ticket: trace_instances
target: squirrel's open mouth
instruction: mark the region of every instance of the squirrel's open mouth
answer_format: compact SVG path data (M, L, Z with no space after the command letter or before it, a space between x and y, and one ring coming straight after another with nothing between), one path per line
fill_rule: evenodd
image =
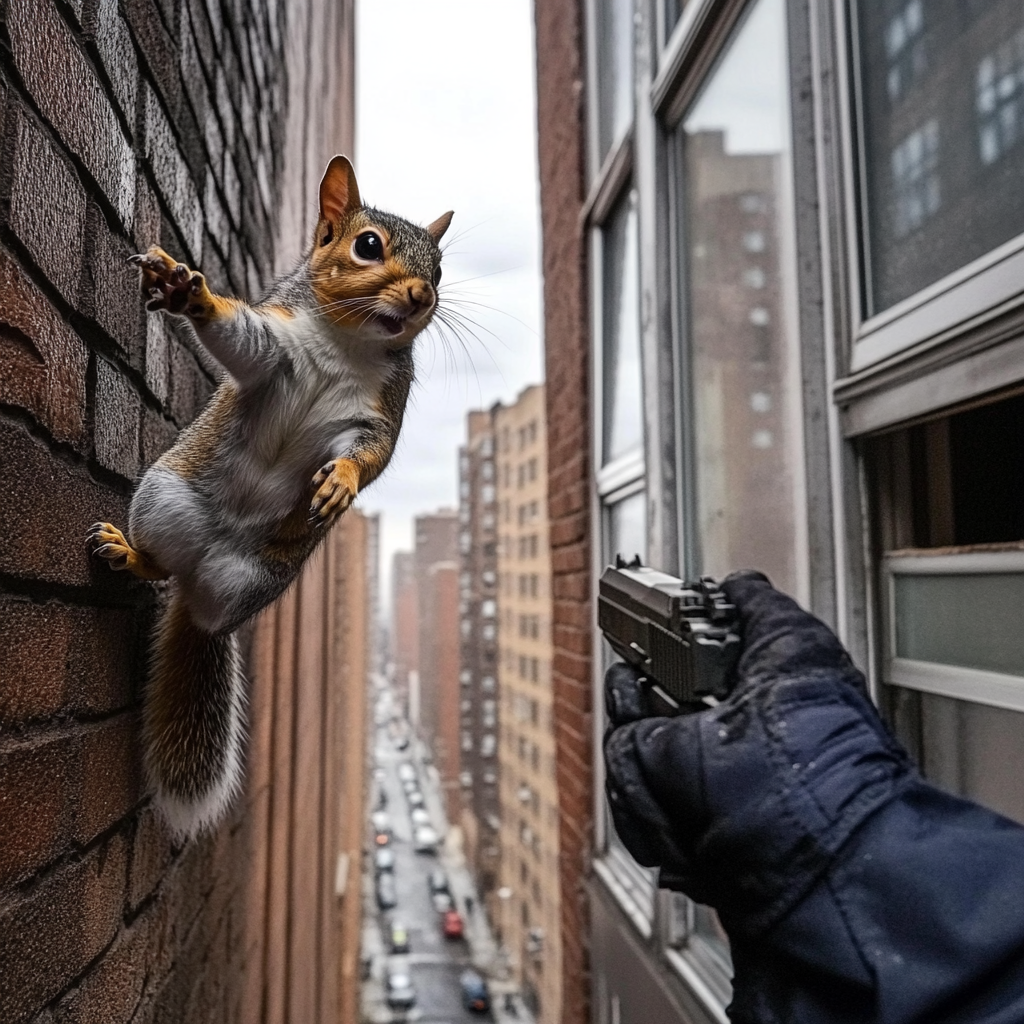
M372 319L385 330L389 335L396 336L400 334L405 330L406 324L404 320L396 317L381 313L375 312Z

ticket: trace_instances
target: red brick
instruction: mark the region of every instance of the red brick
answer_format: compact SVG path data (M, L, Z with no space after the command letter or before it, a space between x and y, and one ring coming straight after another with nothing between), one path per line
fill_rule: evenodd
M0 729L9 733L12 729L59 715L96 716L128 707L135 699L132 669L135 658L137 615L126 609L76 608L53 602L42 604L0 596L0 621L3 625L0 646Z
M159 84L163 98L174 116L181 94L177 69L178 63L175 44L165 27L154 0L124 0L123 8L132 34L142 54L149 72Z
M154 941L149 918L142 917L131 926L120 930L113 944L96 966L78 982L53 1010L53 1024L129 1024L138 1009L149 973L151 957L151 946Z
M124 225L129 227L134 197L134 155L110 107L101 84L51 0L8 0L7 23L15 65L43 115L55 129L63 141L82 161L101 188ZM52 232L55 218L50 214L48 223Z
M168 410L173 420L182 428L193 420L207 403L213 392L214 386L202 368L196 357L180 339L174 338L169 347L168 353L170 370L170 393L168 397Z
M78 336L65 324L8 253L0 249L0 402L16 405L30 412L56 440L69 443L83 452L87 446L85 426L86 404L85 381L88 353Z
M125 261L136 249L122 238L110 231L102 214L95 203L89 205L86 222L86 250L78 311L97 323L117 344L127 361L136 369L141 370L144 363L144 303L140 292L138 271Z
M115 366L101 359L97 361L94 428L95 456L100 465L130 480L134 480L138 472L140 445L139 441L141 409L139 396L132 385Z
M98 4L89 11L89 21L85 27L86 35L93 38L107 74L113 86L116 99L125 120L130 127L135 119L139 74L138 65L130 34L119 10L118 0L99 0Z
M127 497L95 483L83 470L51 456L45 447L19 427L0 420L0 479L17 482L0 502L0 533L6 540L0 548L0 571L24 578L78 585L98 584L105 589L123 593L125 587L135 586L126 574L114 573L105 565L97 565L87 549L86 536L91 524L101 519L123 524L127 521Z
M15 144L10 219L11 228L28 250L37 265L69 304L74 305L77 298L82 262L85 215L85 196L74 173L36 126L19 112L15 128Z
M150 409L144 407L143 414L141 438L142 452L142 466L143 470L150 466L165 452L171 447L176 439L178 432L177 428L160 414L154 412Z
M124 894L126 853L123 838L117 834L100 847L89 852L81 861L73 862L39 884L25 896L9 904L0 915L0 1019L6 1024L23 1024L72 982L112 940L121 918Z
M136 822L130 858L127 895L129 909L134 912L143 902L154 893L174 859L174 851L167 828L160 822L154 809L150 807L143 811Z
M127 814L138 800L139 765L136 747L137 717L129 713L97 726L65 729L29 740L7 741L0 750L0 885L27 879L38 866L50 863L74 844L84 846Z
M145 91L145 129L144 152L153 173L157 188L167 209L173 217L188 251L186 258L194 267L202 264L202 213L198 193L172 128L154 91L147 85Z

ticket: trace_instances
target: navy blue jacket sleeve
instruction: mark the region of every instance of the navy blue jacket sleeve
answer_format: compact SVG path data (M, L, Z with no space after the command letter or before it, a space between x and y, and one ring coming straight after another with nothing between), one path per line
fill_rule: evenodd
M715 709L677 718L643 718L633 670L621 664L610 669L605 687L611 725L605 739L608 798L620 837L641 864L659 868L661 884L715 907L731 940L735 973L731 1020L745 1024L827 1024L843 1022L1006 1024L1024 1021L1024 828L983 808L945 793L924 781L881 721L859 674L834 634L757 574L741 574L724 585L740 614L744 643L734 694Z

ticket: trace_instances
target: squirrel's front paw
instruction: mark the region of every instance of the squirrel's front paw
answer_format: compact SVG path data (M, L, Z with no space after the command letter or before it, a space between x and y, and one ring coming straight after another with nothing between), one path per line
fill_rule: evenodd
M150 311L163 310L173 313L188 315L193 320L208 319L213 309L213 298L201 273L192 271L185 265L177 262L159 247L153 246L144 254L129 256L128 261L138 267L141 273L141 291L147 299L146 309Z
M357 464L350 459L338 458L324 465L314 477L312 483L315 490L309 513L310 522L316 525L324 524L345 511L358 493L359 481L359 472Z

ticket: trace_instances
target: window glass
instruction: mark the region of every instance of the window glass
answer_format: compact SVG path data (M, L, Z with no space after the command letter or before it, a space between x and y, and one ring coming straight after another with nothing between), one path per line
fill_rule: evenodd
M689 319L685 331L691 393L690 430L693 458L691 543L697 553L697 571L721 576L740 566L755 566L766 572L778 587L801 593L803 493L798 344L788 300L795 291L790 198L787 184L790 149L784 0L757 0L682 123L680 173L685 206L684 231Z
M864 189L866 198L865 315L879 313L1024 231L1024 192L1019 185L1024 172L1024 5L1018 0L966 0L957 4L920 0L861 0L857 3Z
M617 555L621 555L628 560L639 554L643 560L646 555L646 495L641 491L610 505L608 509L609 524L608 553L609 563Z
M633 109L633 0L599 0L597 7L597 46L598 50L597 97L599 161L603 159L614 142L618 140L631 122Z
M632 190L619 201L603 231L603 464L640 447L642 442L642 404L639 323L639 287L637 201L636 192Z

